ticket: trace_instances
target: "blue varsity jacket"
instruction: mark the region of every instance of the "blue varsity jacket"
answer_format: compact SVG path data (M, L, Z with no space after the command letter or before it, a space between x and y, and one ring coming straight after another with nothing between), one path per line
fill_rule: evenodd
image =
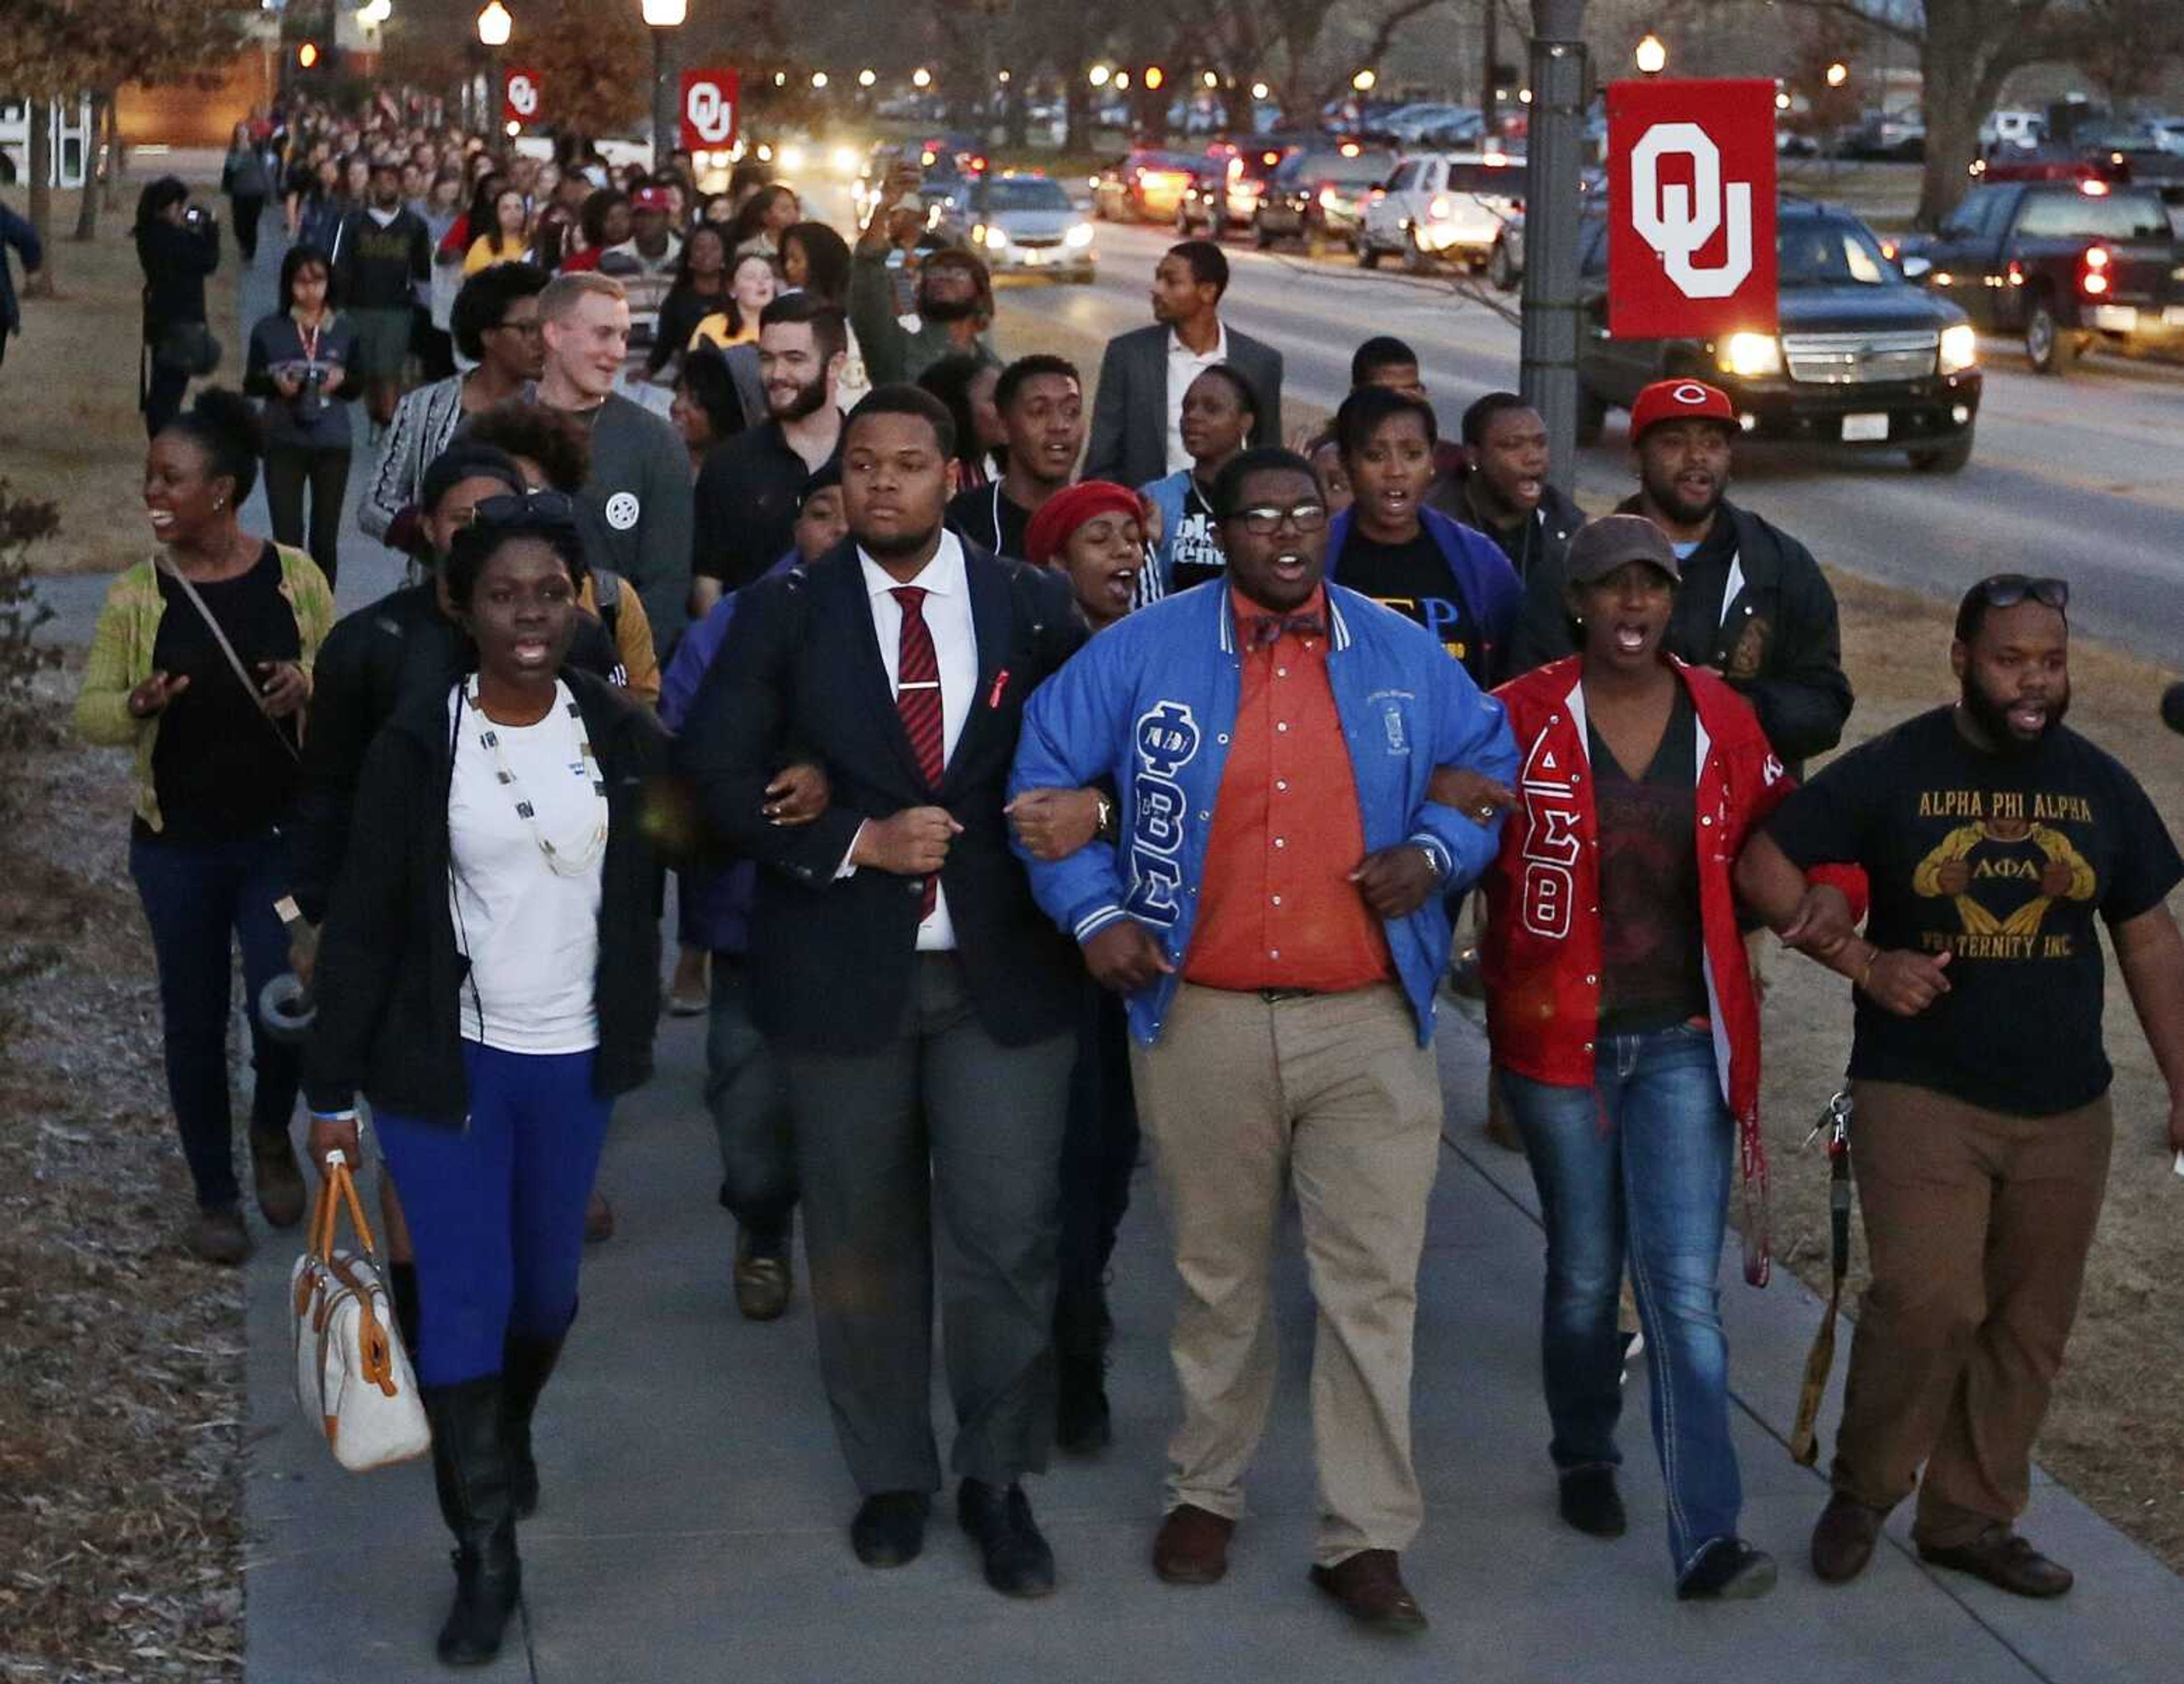
M1139 610L1095 637L1028 700L1010 789L1083 788L1112 779L1118 795L1119 845L1095 842L1056 863L1025 858L1038 904L1081 944L1117 917L1134 917L1156 934L1178 974L1191 940L1205 852L1240 700L1241 662L1228 584L1217 579ZM1327 669L1351 756L1368 852L1413 841L1430 852L1444 872L1443 893L1387 928L1388 943L1424 1045L1433 1032L1435 989L1450 954L1451 892L1475 881L1497 852L1501 819L1487 827L1425 798L1429 776L1437 766L1469 767L1507 783L1517 771L1516 747L1502 704L1482 694L1428 632L1396 612L1331 583L1327 588L1331 635ZM1129 1000L1132 1033L1148 1046L1157 1040L1178 978L1167 974Z

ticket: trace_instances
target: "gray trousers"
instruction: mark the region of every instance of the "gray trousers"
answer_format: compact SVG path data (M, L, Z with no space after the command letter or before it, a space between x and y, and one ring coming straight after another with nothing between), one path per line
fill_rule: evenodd
M1002 1047L978 1023L955 954L920 954L911 1000L902 1023L884 1048L863 1055L813 1055L777 1046L788 1081L822 1372L840 1445L861 1492L938 1491L942 1482L930 1405L936 1236L946 1372L958 1426L950 1464L956 1474L1000 1486L1045 1466L1052 1436L1056 1384L1050 1341L1057 1266L1060 1163L1076 1036L1067 1032L1024 1047Z
M748 997L751 984L741 955L716 951L712 956L705 1099L716 1128L722 1167L722 1204L764 1246L784 1237L796 1202L797 1188L788 1108L778 1064L749 1016Z

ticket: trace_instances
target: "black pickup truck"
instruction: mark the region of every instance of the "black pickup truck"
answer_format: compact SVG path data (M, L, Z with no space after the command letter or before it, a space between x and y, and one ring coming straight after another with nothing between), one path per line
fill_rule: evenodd
M1628 407L1643 385L1661 378L1699 377L1728 393L1748 434L1818 445L1903 451L1919 471L1957 472L1970 460L1983 383L1976 357L1976 337L1962 310L1921 291L1903 276L1861 220L1834 206L1786 198L1777 204L1778 322L1774 330L1725 333L1714 339L1617 339L1607 334L1608 229L1596 202L1580 223L1580 293L1585 321L1580 350L1579 436L1587 443L1598 437L1608 406Z
M2000 182L1972 188L1932 237L1907 239L1900 254L1907 269L1936 296L1955 301L1982 332L2022 337L2027 357L2040 373L2064 374L2081 353L2100 344L2130 351L2184 352L2184 245L2164 192L2154 186L2092 180Z

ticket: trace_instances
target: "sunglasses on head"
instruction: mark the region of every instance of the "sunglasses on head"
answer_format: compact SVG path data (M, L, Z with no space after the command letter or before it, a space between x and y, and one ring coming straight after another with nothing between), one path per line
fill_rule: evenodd
M531 530L574 529L577 521L575 500L564 493L547 490L497 495L481 499L471 510L468 524L489 528L520 528Z
M2029 599L2059 612L2067 610L2070 591L2066 580L2052 577L2036 577L2019 573L2004 573L1986 579L1974 588L1988 606L2002 610L2020 605Z

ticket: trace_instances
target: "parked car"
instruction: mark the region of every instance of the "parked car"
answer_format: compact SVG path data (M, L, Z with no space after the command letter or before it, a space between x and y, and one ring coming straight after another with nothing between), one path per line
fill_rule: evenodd
M1323 243L1348 243L1356 240L1368 195L1393 173L1398 159L1391 150L1366 146L1352 141L1329 147L1306 147L1289 154L1274 171L1259 200L1251 225L1255 237L1262 249L1293 238L1313 252Z
M1375 137L1390 140L1401 146L1416 148L1425 144L1427 135L1453 131L1465 138L1474 137L1483 131L1483 115L1475 109L1454 103L1427 102L1407 105L1384 117L1371 131Z
M1885 161L1922 161L1925 156L1925 127L1922 114L1915 112L1871 113L1846 137L1841 148L1844 156L1854 159Z
M2001 148L2030 152L2041 145L2048 135L2047 123L2041 114L2034 110L1999 109L1990 113L1979 129L1978 137L1982 153L1990 153Z
M1778 324L1773 331L1731 332L1710 339L1613 339L1607 328L1609 274L1607 221L1596 201L1580 223L1580 292L1585 323L1580 348L1579 433L1584 442L1597 439L1609 406L1627 408L1645 385L1658 378L1706 379L1730 393L1746 432L1759 437L1906 452L1914 468L1926 471L1958 472L1970 460L1982 385L1975 330L1962 309L1911 283L1887 258L1872 231L1853 215L1821 204L1784 198L1777 207Z
M1524 177L1523 161L1499 153L1420 153L1401 159L1382 192L1369 198L1356 244L1359 264L1371 269L1385 255L1400 255L1413 269L1423 270L1446 261L1461 264L1476 272L1507 271L1510 255L1504 235L1520 210Z
M2160 188L2095 181L2007 182L1977 187L1967 193L1934 237L1906 239L1903 254L1930 293L1958 304L1980 329L2022 337L2027 358L2040 373L2065 374L2080 354L2098 346L2175 353L2184 349L2184 244Z
M1220 143L1207 149L1212 168L1181 195L1173 220L1178 237L1188 237L1201 231L1216 241L1251 227L1270 178L1297 143L1270 136L1245 143Z
M977 251L994 276L1019 275L1085 284L1095 279L1095 231L1060 182L1043 175L1006 171L981 177L971 186L962 204L944 213L940 226L949 237Z
M1109 220L1167 222L1173 220L1183 195L1215 167L1212 161L1202 154L1140 148L1111 164L1095 178L1093 191L1095 215Z

